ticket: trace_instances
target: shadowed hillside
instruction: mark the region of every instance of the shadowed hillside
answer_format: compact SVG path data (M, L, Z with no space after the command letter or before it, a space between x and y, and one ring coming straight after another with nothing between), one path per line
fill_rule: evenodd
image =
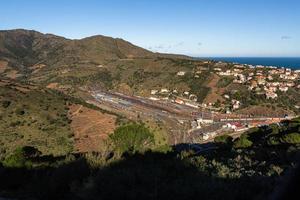
M4 197L26 199L86 199L90 200L105 199L189 199L201 197L201 199L287 199L293 199L292 194L300 195L296 187L299 183L299 131L300 123L299 118L291 121L286 121L279 126L275 125L258 129L253 129L245 134L241 138L233 140L230 136L221 136L216 139L216 149L207 152L197 153L190 151L176 151L176 146L172 149L150 150L152 134L143 126L136 124L124 126L116 130L111 137L115 145L113 149L105 153L73 154L57 157L50 155L41 155L37 148L25 146L17 149L13 153L5 158L0 165L0 196Z

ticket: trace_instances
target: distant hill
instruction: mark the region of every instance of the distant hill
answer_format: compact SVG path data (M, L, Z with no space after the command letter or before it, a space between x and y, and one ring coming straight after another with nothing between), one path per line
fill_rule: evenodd
M39 32L29 30L17 29L18 30L0 31L0 59L11 61L13 65L18 67L22 66L30 66L42 62L46 64L61 64L69 62L89 60L96 62L100 62L104 60L114 59L146 57L153 57L155 54L142 48L136 46L124 40L99 35L78 40L72 40L49 34L43 34Z

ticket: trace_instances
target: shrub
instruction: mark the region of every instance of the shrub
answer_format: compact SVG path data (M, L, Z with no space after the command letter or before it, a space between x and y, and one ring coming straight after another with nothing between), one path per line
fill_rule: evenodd
M280 140L281 143L290 144L299 144L300 142L300 134L298 133L291 133L287 134L281 137Z
M231 136L227 135L220 135L222 136L218 136L214 138L214 142L222 144L231 144L233 139Z
M20 147L14 150L13 154L12 154L8 156L4 159L3 164L5 167L16 168L29 167L32 165L30 159L31 159L40 155L42 153L35 148L30 146L26 146L24 147Z
M274 135L281 133L280 132L278 125L274 124L271 124L270 127L272 129L271 134Z
M25 111L21 108L17 108L15 112L17 115L24 115L25 113Z
M279 145L281 143L279 139L276 137L269 137L267 141L267 144L271 146L274 145Z
M114 144L116 149L121 153L128 152L133 152L142 151L144 150L152 144L153 144L154 140L154 135L150 131L150 130L143 125L133 123L135 124L132 124L124 125L116 129L114 133L110 136Z
M5 108L9 107L11 103L10 101L5 100L3 101L2 102L2 107Z

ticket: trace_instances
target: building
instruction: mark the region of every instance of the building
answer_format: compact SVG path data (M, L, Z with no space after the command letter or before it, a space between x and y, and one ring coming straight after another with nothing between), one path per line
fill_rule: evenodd
M232 109L235 110L240 108L240 101L234 100L232 100Z
M283 92L287 92L289 88L286 86L281 86L280 85L279 90Z
M170 91L168 89L164 88L163 89L162 88L160 92L163 93L168 93Z
M151 95L154 95L158 93L158 90L151 90Z
M208 119L198 118L197 120L198 124L212 124L213 122L213 120L212 119Z
M177 76L183 76L187 73L183 71L179 71L178 73L177 71Z
M270 92L270 91L266 93L266 98L269 99L275 99L279 96L275 93L273 92Z
M185 103L182 99L176 98L175 101L175 103L180 104L184 104Z

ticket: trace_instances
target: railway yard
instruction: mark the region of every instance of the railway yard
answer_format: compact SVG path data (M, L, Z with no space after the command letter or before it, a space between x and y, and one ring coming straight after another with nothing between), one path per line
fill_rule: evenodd
M199 104L198 108L194 106L190 106L176 103L170 100L155 100L148 98L137 96L131 96L115 92L98 90L93 89L88 92L94 97L89 102L105 110L120 114L132 120L151 121L164 126L168 132L170 144L191 143L206 143L213 140L214 137L226 133L232 135L233 137L237 137L251 127L261 126L279 122L290 117L284 116L254 116L231 114L226 114L215 112L203 107Z

